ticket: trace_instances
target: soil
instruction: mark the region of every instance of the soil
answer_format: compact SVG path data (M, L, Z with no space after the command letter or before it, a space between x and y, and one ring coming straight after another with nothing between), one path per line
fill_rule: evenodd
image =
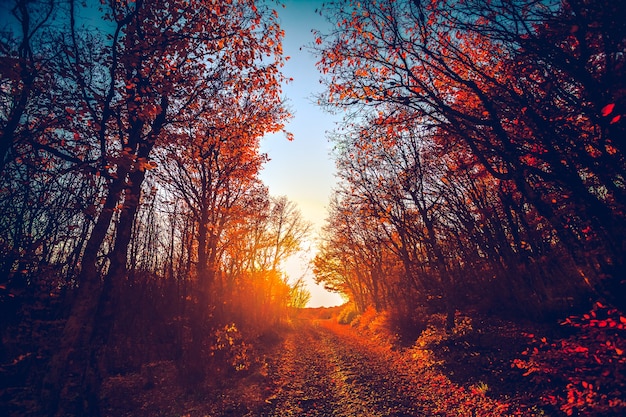
M404 376L391 371L389 362L361 340L349 338L317 323L301 322L297 328L286 337L279 356L272 369L272 380L275 386L273 393L267 400L268 405L259 415L266 416L411 416L424 415L420 402L415 393L408 389L410 385Z
M259 358L254 368L243 374L234 374L229 378L213 382L202 388L184 389L177 381L176 369L171 362L154 363L135 374L108 378L103 387L102 401L104 416L257 416L261 417L316 416L358 416L369 417L396 416L475 416L538 415L528 409L516 408L492 398L482 392L469 390L451 380L443 369L422 360L419 354L409 349L398 349L359 334L352 327L339 325L333 320L300 320L289 328L284 328L264 338L262 349L256 352Z

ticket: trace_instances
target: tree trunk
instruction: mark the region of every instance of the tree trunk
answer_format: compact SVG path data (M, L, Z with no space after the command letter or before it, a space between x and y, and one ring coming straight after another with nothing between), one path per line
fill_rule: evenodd
M124 203L117 226L114 247L110 255L110 266L103 282L103 286L96 313L94 331L91 342L91 347L94 351L93 366L98 367L102 350L107 345L114 322L120 296L128 272L127 261L128 250L132 236L132 229L139 206L141 191L141 185L145 176L145 172L137 170L129 173L129 181L124 193ZM94 381L94 385L98 386L100 381ZM101 370L100 375L105 374Z
M95 371L92 367L92 349L91 344L98 307L103 287L97 264L98 254L109 230L114 212L122 192L126 172L111 183L104 205L85 247L78 282L77 294L68 319L65 325L59 348L51 360L42 388L42 400L50 415L64 416L85 415L97 415L96 388L91 381L95 380L89 376Z
M209 290L211 283L208 249L208 212L206 207L201 208L200 218L198 224L198 252L196 270L197 285L195 291L197 298L190 311L190 320L191 340L187 345L185 350L184 365L187 383L193 385L201 383L205 378L205 360L204 343L209 329L207 325L209 301L210 301Z

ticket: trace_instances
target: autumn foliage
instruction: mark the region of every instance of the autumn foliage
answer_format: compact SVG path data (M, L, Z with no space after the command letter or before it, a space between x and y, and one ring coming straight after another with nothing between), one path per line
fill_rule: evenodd
M515 363L532 375L558 375L564 391L549 397L554 406L569 414L601 415L611 409L621 410L617 399L623 392L620 321L626 308L624 272L625 203L623 125L626 30L618 16L626 12L622 3L605 1L382 1L372 2L330 2L321 11L334 25L332 30L317 33L313 46L326 89L319 101L328 108L345 110L344 124L334 132L335 156L340 184L333 197L314 266L317 280L328 288L348 294L359 312L371 307L392 313L396 324L410 323L412 329L432 313L445 313L448 332L455 328L455 311L471 311L498 317L552 321L590 308L596 299L607 305L608 317L587 319L584 330L537 357L541 370L522 359ZM596 346L571 346L592 339L601 341ZM570 363L577 368L567 372L557 361ZM592 371L594 360L603 372ZM584 380L586 374L603 381Z
M258 146L265 133L282 131L290 115L281 96L284 33L269 3L251 1L141 0L88 2L14 0L6 2L0 45L0 361L13 414L52 415L98 415L103 382L127 371L152 372L149 363L168 363L188 389L216 384L261 364L254 360L255 341L308 301L306 289L283 274L283 262L300 249L311 228L288 198L271 196L258 174L267 159ZM351 299L341 321L381 329L427 365L435 361L433 348L481 337L469 324L472 317L563 323L564 336L524 332L528 348L507 364L507 371L545 388L542 404L566 415L619 415L624 409L624 334L626 303L626 176L624 138L626 11L625 2L604 0L396 0L362 1L327 1L319 11L333 24L328 31L314 31L311 45L326 91L318 98L322 107L345 112L344 122L332 134L338 181L312 265L317 281ZM485 397L485 386L459 387L439 373L425 372L429 392L417 393L434 414L482 409L500 415L509 405Z
M624 209L623 158L618 139L622 133L624 27L615 19L622 7L613 3L572 1L563 3L450 1L416 2L383 1L334 3L323 10L338 28L328 34L319 33L315 47L320 70L326 75L327 95L321 98L327 106L343 108L351 115L335 135L337 167L342 183L333 201L321 253L316 262L318 278L328 286L347 291L363 309L367 304L386 306L401 299L407 287L424 303L440 301L450 310L465 303L491 309L519 310L530 317L562 311L591 297L600 297L623 310Z
M0 362L12 364L7 376L22 375L30 380L10 383L38 388L12 403L18 414L26 409L34 415L97 415L100 383L113 373L137 369L154 360L176 361L183 382L191 384L248 368L250 364L250 340L288 316L293 308L307 302L302 284L289 281L281 269L285 259L298 251L310 228L291 201L270 196L257 175L266 159L258 147L263 134L281 131L290 116L281 96L283 56L281 43L283 35L276 11L250 0L221 2L187 1L12 1L4 4L1 46L0 185L0 299L2 314Z
M512 366L524 370L524 375L537 384L550 387L545 393L543 398L545 402L556 406L568 415L580 414L597 416L604 415L621 415L626 408L622 395L626 390L623 373L626 362L624 355L624 331L626 324L626 318L613 308L608 308L598 301L591 311L580 316L567 317L561 325L579 329L575 335L565 339L555 340L533 334L526 335L533 343L522 353L522 357L513 361Z

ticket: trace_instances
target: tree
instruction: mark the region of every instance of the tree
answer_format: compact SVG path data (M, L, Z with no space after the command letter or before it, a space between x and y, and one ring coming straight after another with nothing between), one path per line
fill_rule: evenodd
M205 102L211 103L210 93L220 86L232 91L262 85L267 93L266 99L271 107L279 100L281 74L280 38L282 34L272 14L247 0L226 5L180 2L110 2L103 5L104 18L111 23L99 39L90 34L82 35L78 28L78 5L70 1L70 29L67 37L65 61L61 73L75 103L67 112L80 128L74 135L85 133L84 143L93 144L93 175L101 178L104 187L100 202L94 209L97 216L83 252L77 298L64 332L62 347L52 363L45 385L51 408L59 414L78 414L85 406L77 401L76 391L86 390L88 407L93 413L98 377L95 373L97 358L91 346L104 343L110 330L116 295L127 274L127 258L132 228L141 199L142 187L154 148L168 144L188 121L203 115ZM114 228L115 232L105 265L99 261L103 246ZM80 384L86 374L90 383ZM102 280L100 267L106 275Z
M226 234L232 223L239 222L251 215L248 207L250 190L259 189L258 173L266 157L259 152L259 140L264 132L279 129L286 115L279 101L272 103L267 101L266 85L253 85L242 91L227 89L223 86L216 89L211 103L204 103L201 121L192 120L178 134L178 140L163 149L159 159L165 169L161 174L167 190L172 196L185 202L196 225L194 241L197 248L194 297L196 302L192 326L194 352L189 369L201 370L202 344L208 329L204 324L210 310L218 306L219 284L218 280L223 254L228 244ZM231 109L224 113L223 108Z
M285 261L303 250L303 243L310 234L311 224L304 220L296 205L285 197L268 197L264 200L260 194L252 195L256 199L246 205L251 208L247 216L242 218L228 232L226 253L224 259L224 273L225 287L229 290L225 295L225 299L231 300L233 310L238 311L248 319L241 320L258 328L278 322L283 319L290 308L299 308L308 302L307 292L301 279L290 283L290 278L283 270Z
M417 123L435 130L443 148L461 140L493 177L509 182L553 229L559 241L581 268L578 278L582 284L593 276L592 287L618 306L623 300L619 274L614 272L621 265L623 242L622 192L623 158L603 129L621 129L620 116L612 105L622 94L621 78L613 76L623 71L619 56L624 37L623 25L603 12L615 13L619 6L597 3L592 6L576 1L559 4L507 1L485 3L476 1L412 2L383 1L375 3L354 2L332 3L323 11L340 25L333 33L316 39L320 70L328 75L327 105L354 109L357 114L372 114L381 126L392 128L397 123ZM595 91L611 91L600 98Z
M337 190L333 197L327 222L323 229L319 251L313 261L316 283L323 283L327 290L348 294L358 310L363 312L369 304L378 309L382 309L399 300L390 298L397 293L399 269L395 256L390 256L390 244L384 221L377 217L370 204L350 194L349 189Z
M38 1L16 0L3 6L4 13L10 14L14 21L7 20L2 23L7 24L0 40L0 69L2 76L0 98L0 173L4 171L6 165L26 150L21 148L33 145L33 140L46 129L59 123L57 118L51 113L52 109L41 106L41 102L50 98L46 88L54 83L54 75L49 69L51 60L55 54L52 43L53 36L48 26L57 12L57 5L55 1ZM52 105L52 100L45 104Z

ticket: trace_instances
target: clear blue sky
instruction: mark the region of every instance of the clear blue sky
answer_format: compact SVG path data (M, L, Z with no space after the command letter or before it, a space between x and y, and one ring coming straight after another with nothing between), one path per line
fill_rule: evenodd
M285 0L285 8L278 7L281 25L285 32L283 47L285 55L291 57L282 70L287 77L291 77L295 80L284 87L283 93L294 116L287 128L295 137L293 142L287 141L283 134L268 135L262 142L262 151L267 153L270 159L261 174L261 178L274 196L284 195L297 204L305 219L314 224L313 240L326 219L326 209L335 180L334 175L335 168L330 156L331 145L326 138L326 133L334 128L339 116L330 115L317 106L314 95L322 91L322 86L319 82L320 75L315 66L316 58L303 46L313 42L312 29L323 29L328 26L324 19L315 13L315 9L321 7L321 1ZM314 283L309 270L306 281L312 296L309 307L338 305L344 303L339 295L330 293ZM287 264L287 273L294 279L300 277L306 270L307 259L294 259Z

